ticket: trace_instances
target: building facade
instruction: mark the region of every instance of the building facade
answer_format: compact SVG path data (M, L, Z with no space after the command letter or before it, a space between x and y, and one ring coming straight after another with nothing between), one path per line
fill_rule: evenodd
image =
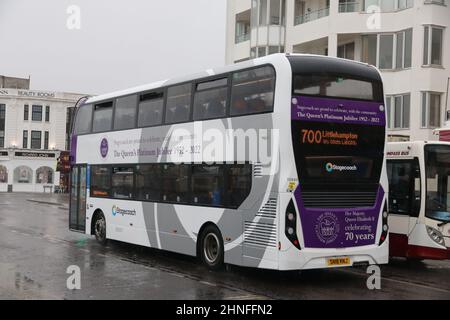
M388 120L388 132L390 140L437 140L438 136L432 132L444 124L447 110L450 73L450 13L449 0L272 0L228 0L227 16L226 59L227 63L233 63L277 52L304 53L326 55L361 61L377 66L380 70L384 79Z
M52 192L61 184L67 186L67 177L63 177L55 170L60 151L68 149L70 124L73 107L82 95L69 93L29 90L17 88L0 88L0 192Z

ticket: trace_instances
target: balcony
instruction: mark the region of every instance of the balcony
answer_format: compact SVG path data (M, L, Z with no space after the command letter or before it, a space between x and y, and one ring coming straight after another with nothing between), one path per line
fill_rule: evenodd
M294 24L297 25L309 22L325 17L329 16L330 11L330 7L325 7L327 8L324 8L312 11L309 11L303 15L297 16L295 18Z

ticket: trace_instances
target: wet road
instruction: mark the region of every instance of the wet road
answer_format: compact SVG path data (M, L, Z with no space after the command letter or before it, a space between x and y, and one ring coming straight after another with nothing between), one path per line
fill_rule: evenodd
M426 261L422 263L413 263L400 259L391 260L390 265L382 267L381 290L368 290L366 285L367 275L364 269L353 268L296 272L277 272L229 266L227 271L209 272L193 258L142 247L111 241L104 248L89 236L68 231L68 221L67 196L43 194L0 194L0 299L229 299L450 299L450 261ZM66 271L69 265L78 265L81 270L81 290L69 290L65 284L69 275Z

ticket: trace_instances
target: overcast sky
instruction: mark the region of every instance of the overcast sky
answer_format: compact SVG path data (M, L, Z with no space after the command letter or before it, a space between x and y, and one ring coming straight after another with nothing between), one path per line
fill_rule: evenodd
M0 75L26 77L31 76L31 89L62 91L97 94L126 88L176 76L198 72L212 67L221 66L225 63L225 40L226 0L37 0L0 0ZM66 12L69 5L77 5L81 10L81 30L70 30L65 26L70 15Z

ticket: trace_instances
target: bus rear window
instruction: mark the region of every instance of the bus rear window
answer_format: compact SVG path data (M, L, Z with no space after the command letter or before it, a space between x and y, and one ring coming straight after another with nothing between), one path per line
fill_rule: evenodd
M383 101L382 92L382 85L378 82L357 79L347 76L322 73L318 74L306 74L294 75L293 86L293 95L304 95L328 97L344 98L361 100L378 101Z

